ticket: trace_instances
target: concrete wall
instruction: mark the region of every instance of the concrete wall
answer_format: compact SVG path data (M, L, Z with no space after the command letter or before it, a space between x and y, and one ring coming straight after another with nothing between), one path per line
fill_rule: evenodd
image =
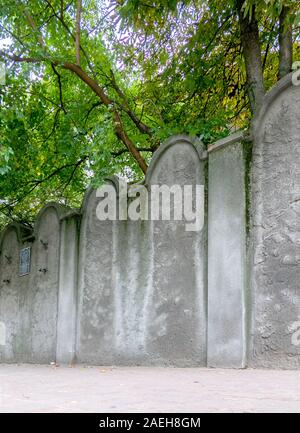
M15 225L8 227L1 237L0 274L0 353L2 362L36 362L47 363L53 361L62 363L83 362L92 364L205 366L207 353L207 262L206 257L207 225L199 232L186 231L185 221L101 221L97 218L96 209L99 202L96 191L90 188L87 192L80 212L75 212L61 206L49 203L39 214L33 231ZM206 156L201 143L184 136L177 136L165 142L153 158L144 185L150 193L154 185L205 185ZM29 275L19 276L19 251L28 245L31 249L31 265ZM120 186L115 177L107 183L113 185L118 195ZM137 189L139 185L129 186L129 196ZM133 200L129 198L125 203L129 206Z
M98 220L96 213L96 208L99 201L96 196L96 190L89 189L85 198L82 210L83 215L80 233L79 256L78 314L77 323L77 350L76 354L78 362L99 363L104 364L113 362L114 356L114 324L115 320L114 313L114 295L113 282L115 275L114 262L115 258L114 251L114 235L116 222Z
M50 203L38 215L34 230L26 229L15 224L8 227L2 234L0 240L0 322L1 326L0 351L0 362L22 362L45 363L53 362L58 358L67 362L73 359L74 353L70 355L68 346L71 342L68 325L75 320L70 305L63 309L69 298L69 290L73 291L76 286L70 277L68 265L72 260L76 261L73 247L68 257L64 260L62 247L67 244L64 237L66 230L62 219L69 210L58 205ZM20 250L30 246L31 254L30 272L26 275L20 276ZM75 230L72 234L70 246L74 246L74 240ZM68 358L63 351L68 350Z
M153 221L151 225L152 239L152 263L149 277L152 281L149 287L148 313L147 347L151 356L161 364L162 362L185 366L192 365L206 365L207 306L206 251L207 228L206 223L200 232L186 231L185 225L186 221ZM205 163L201 159L203 155L202 145L198 142L195 147L186 137L180 137L168 141L154 157L146 177L146 182L150 189L154 185L205 185Z
M226 367L242 368L246 366L299 368L300 303L299 284L300 249L300 86L293 86L290 75L278 84L267 96L264 106L254 122L253 139L252 184L247 186L248 169L245 165L243 134L237 133L212 145L205 152L201 143L186 136L178 136L166 141L153 156L144 184L129 185L125 205L131 207L135 192L145 186L150 194L155 185L205 185L207 199L204 226L200 232L186 231L186 221L125 221L100 221L96 212L100 199L92 188L87 191L80 212L51 203L42 209L32 230L15 224L7 227L0 237L0 362L47 362L128 365L162 365ZM20 248L31 247L31 267L28 275L19 276L19 262ZM121 201L123 184L113 178L106 182L112 187ZM245 199L250 196L250 237L245 236L248 219Z
M7 228L1 237L0 286L0 320L5 331L4 344L0 345L0 358L2 362L49 362L55 360L56 352L57 301L58 297L59 241L59 221L55 207L47 206L38 217L34 233L28 241L24 240L29 233L21 233L20 228L13 225ZM31 268L29 275L19 276L19 250L25 247L31 247Z
M24 290L23 279L18 282L17 278L18 274L19 258L16 254L19 250L18 233L18 227L12 226L6 229L1 238L0 275L1 275L0 284L0 312L1 334L0 356L1 362L17 361L17 357L20 352L20 339L21 335L20 322L20 310L19 306L20 290Z
M205 227L201 233L185 232L184 221L98 221L95 210L99 201L94 190L88 190L82 210L83 217L80 235L79 279L77 337L77 361L100 364L117 364L136 365L137 364L206 365L206 293L205 250L206 234ZM160 148L151 162L145 182L149 191L152 184L204 185L204 163L201 159L202 149L199 143L198 149L191 140L183 136L168 141ZM114 183L117 192L118 184L115 179Z
M56 361L59 363L71 364L75 362L76 348L76 328L77 306L77 292L78 270L78 250L80 219L79 212L67 212L61 215L60 224L60 252L59 271L58 294L57 341L56 354Z
M293 344L293 334L299 329L300 307L300 289L299 285L300 269L300 109L300 87L292 84L291 76L287 76L269 94L254 126L254 145L252 179L252 283L251 287L253 311L250 360L250 364L255 367L296 368L300 367L299 346Z
M208 242L208 366L215 367L231 367L241 368L245 366L246 360L246 302L245 289L246 242L245 173L245 167L243 155L243 134L237 133L224 140L219 141L209 148L209 189L208 202L209 206L208 219L209 223Z

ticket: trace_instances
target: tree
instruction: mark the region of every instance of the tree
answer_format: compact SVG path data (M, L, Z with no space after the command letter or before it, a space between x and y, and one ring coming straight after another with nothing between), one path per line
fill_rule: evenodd
M145 1L49 0L35 1L3 0L0 15L0 61L5 61L7 72L7 85L0 87L0 125L1 129L0 168L0 212L11 219L30 221L38 208L46 201L50 199L77 206L80 202L83 190L90 181L99 182L108 174L122 173L132 180L141 178L154 151L165 138L174 133L184 132L199 135L206 144L226 135L233 129L246 127L251 117L249 109L254 113L262 103L264 92L291 69L292 51L299 53L297 19L299 10L298 1L256 1L252 0L208 1Z
M274 68L274 58L273 53L279 44L279 66L278 77L282 78L292 70L293 56L293 26L299 22L300 6L298 0L232 0L227 2L213 1L208 2L202 1L195 2L187 1L174 1L170 0L149 2L145 1L128 0L118 2L120 6L120 13L128 19L127 23L134 24L137 28L146 31L149 27L152 29L157 26L161 29L161 21L165 26L173 13L188 7L199 9L201 16L197 24L201 32L206 31L212 38L207 48L216 49L230 27L232 35L231 44L236 47L240 46L242 50L246 72L246 78L245 83L247 90L252 113L258 112L264 97L266 84L264 78L264 74L268 56L273 58L272 67ZM295 38L299 43L299 28L297 28L298 32ZM218 37L220 32L224 33L218 42ZM236 61L238 55L236 51L233 60ZM222 54L228 55L228 51L223 50ZM162 37L159 32L156 39ZM160 18L165 13L165 19ZM238 36L234 33L238 29ZM201 40L206 40L202 35Z

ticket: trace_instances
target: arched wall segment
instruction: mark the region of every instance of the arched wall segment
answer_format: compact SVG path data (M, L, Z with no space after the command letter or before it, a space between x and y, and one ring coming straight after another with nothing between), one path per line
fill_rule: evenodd
M206 227L199 233L185 232L183 221L98 221L96 214L98 200L94 190L89 190L84 201L80 240L77 346L76 356L79 362L103 364L149 365L153 364L188 365L206 365L206 296L205 257ZM153 184L204 185L204 164L201 160L202 148L195 148L193 140L185 136L174 137L163 144L154 156L146 177L145 185L150 191ZM112 181L117 191L119 185Z
M113 288L114 270L114 238L115 222L98 220L96 210L99 200L96 196L96 189L89 188L84 199L82 210L82 219L80 231L79 250L78 285L78 302L76 358L79 362L98 363L109 363L113 361L114 355L114 292Z
M54 203L49 203L39 213L33 231L16 224L8 227L1 236L0 275L0 317L2 337L0 341L0 361L5 362L25 362L48 363L56 360L57 347L57 331L58 311L59 275L61 228L61 220L70 210ZM30 265L29 274L20 276L20 251L25 248L30 248Z
M267 96L265 103L254 123L254 143L252 173L252 243L251 282L252 304L252 324L250 346L250 365L257 367L266 367L299 368L299 349L292 337L299 328L300 306L299 275L300 263L300 107L300 87L292 84L292 74L278 83Z
M193 365L206 365L206 344L207 302L206 269L206 255L207 227L205 214L205 224L201 231L186 231L186 220L178 221L150 221L150 228L152 260L151 267L151 283L148 288L147 299L147 351L160 364L164 363L184 366ZM155 155L147 172L146 182L150 191L153 185L179 185L183 187L187 185L201 185L205 188L205 163L203 159L203 147L201 141L185 136L175 136L165 142ZM205 212L205 208L200 211Z
M22 340L25 346L23 351L27 353L25 359L29 362L49 362L49 359L56 360L56 354L57 311L58 303L58 285L60 226L59 217L56 206L50 205L43 209L38 218L35 231L35 240L32 245L31 271L28 277L28 285L25 290L20 293L21 299L22 325Z
M1 334L0 339L0 362L15 362L19 353L20 339L20 321L19 298L19 293L23 288L23 284L20 284L20 291L17 284L19 261L19 256L15 254L19 250L20 228L16 225L11 225L2 233L0 245L1 249L0 262L0 330Z

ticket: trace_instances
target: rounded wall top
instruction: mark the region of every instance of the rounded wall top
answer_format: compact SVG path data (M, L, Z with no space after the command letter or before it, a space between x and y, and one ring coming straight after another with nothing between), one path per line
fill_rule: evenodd
M200 161L203 157L204 146L202 142L199 138L190 136L184 134L182 135L176 135L171 137L162 143L158 149L154 153L147 171L144 184L148 184L155 169L159 160L164 153L173 146L180 143L189 144L193 147L198 154Z
M30 228L20 223L14 222L7 225L0 234L0 250L1 252L2 245L5 238L8 233L13 230L16 234L18 242L22 243L23 239L31 236L33 232L34 231Z
M54 209L57 215L58 220L60 221L68 216L77 215L78 213L77 211L67 206L54 202L49 202L40 210L36 218L33 231L35 236L38 231L40 224L44 214L50 209Z
M89 200L93 192L95 192L96 189L91 185L86 189L84 196L80 210L80 214L84 214L85 210L87 209ZM117 176L113 175L114 176L109 176L106 178L105 179L105 183L112 183L116 190L118 195L119 187L119 179Z
M258 113L254 116L253 123L253 130L255 135L259 132L260 128L263 123L264 118L270 108L279 96L285 91L290 88L298 89L300 94L300 86L295 86L293 83L293 76L295 72L292 72L282 79L274 86L272 88L266 95L263 104Z
M18 241L21 244L24 240L36 237L40 223L41 219L42 219L44 214L51 208L56 211L58 220L61 220L70 215L78 214L77 212L69 207L53 202L49 202L40 210L35 220L35 223L33 229L21 223L15 222L8 224L3 230L0 234L0 248L1 248L3 241L5 237L9 231L14 230L16 233Z

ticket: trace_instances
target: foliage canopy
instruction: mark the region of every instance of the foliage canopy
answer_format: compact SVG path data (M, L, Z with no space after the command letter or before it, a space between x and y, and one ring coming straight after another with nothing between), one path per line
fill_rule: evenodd
M165 138L175 133L186 133L199 136L206 144L227 135L233 130L247 127L252 117L248 94L250 85L241 30L241 16L250 23L255 19L258 25L262 68L265 88L269 89L278 79L280 35L292 30L294 59L299 59L299 30L300 20L298 0L232 0L228 1L206 0L183 1L173 0L152 1L48 0L2 0L0 14L0 59L6 67L6 84L0 87L0 224L12 219L29 223L38 209L47 201L54 200L73 206L79 206L84 189L92 181L98 185L107 175L119 173L131 180L141 179L153 152ZM280 20L284 11L284 28Z

